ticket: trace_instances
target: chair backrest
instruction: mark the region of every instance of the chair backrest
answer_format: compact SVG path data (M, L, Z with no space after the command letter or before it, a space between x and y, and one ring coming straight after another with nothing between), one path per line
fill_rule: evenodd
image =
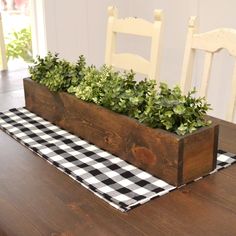
M107 28L106 45L105 60L105 64L113 66L117 68L128 70L132 69L134 72L144 74L150 79L159 79L159 68L160 46L162 27L163 16L161 10L154 10L154 22L152 23L143 19L130 17L131 18L118 18L118 12L116 8L109 6L108 9L108 19ZM116 53L116 39L117 33L129 34L134 35L149 37L151 38L150 60L146 60L146 59L138 55L129 53Z
M192 74L195 54L197 49L205 51L204 64L202 77L201 82L200 91L199 89L200 96L207 96L208 87L212 65L213 55L218 52L222 49L226 49L230 55L236 57L236 30L227 28L221 28L210 31L203 33L198 33L196 25L196 17L191 17L189 23L186 44L183 62L182 72L180 84L180 87L185 94L191 89L192 79ZM229 104L227 111L226 120L233 121L234 115L236 95L236 65L235 65L231 83L230 99Z

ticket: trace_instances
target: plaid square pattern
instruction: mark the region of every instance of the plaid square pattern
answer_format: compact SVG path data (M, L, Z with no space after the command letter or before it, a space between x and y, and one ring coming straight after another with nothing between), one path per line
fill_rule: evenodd
M0 128L29 149L37 154L80 183L85 187L114 207L122 211L127 211L156 197L161 196L177 188L169 184L130 164L125 161L70 133L52 124L24 108L12 109L4 113L0 113ZM211 174L236 162L236 156L232 154L221 151L219 151L218 158L217 167Z

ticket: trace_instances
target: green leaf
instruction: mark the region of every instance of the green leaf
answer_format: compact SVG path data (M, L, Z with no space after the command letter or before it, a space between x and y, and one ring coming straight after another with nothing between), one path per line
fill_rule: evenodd
M23 28L22 30L16 31L11 32L7 38L6 49L7 58L8 60L11 58L21 58L27 62L31 62L33 61L32 52L32 47L31 32L30 28Z
M165 112L165 116L166 116L170 118L174 113L171 111L167 111Z
M177 106L173 108L174 113L180 115L184 114L185 110L186 110L184 106L182 105L177 105Z

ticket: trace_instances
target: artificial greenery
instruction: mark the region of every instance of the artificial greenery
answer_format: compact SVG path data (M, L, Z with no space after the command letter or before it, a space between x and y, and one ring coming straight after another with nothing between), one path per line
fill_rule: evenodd
M21 58L25 61L27 62L31 62L33 61L32 52L32 45L31 32L30 28L23 28L22 30L16 31L11 32L9 36L7 37L6 50L7 59L9 60L10 58L14 59L17 58Z
M43 85L47 86L50 90L54 92L71 90L79 84L83 76L83 68L86 64L85 59L82 55L75 65L63 59L59 59L58 54L53 54L49 52L44 58L38 56L34 62L33 66L29 66L29 71L31 75L32 79Z
M182 135L192 132L199 128L210 124L203 117L210 108L204 98L194 98L195 91L195 89L184 96L178 86L171 89L165 83L161 83L157 91L155 81L145 79L139 82L135 81L135 75L132 71L120 73L105 65L98 69L94 66L87 66L84 56L80 56L79 60L74 64L58 58L57 54L48 53L48 55L44 58L37 57L34 63L34 66L30 67L30 71L32 79L46 86L52 91L67 91L82 100L100 105L119 113L123 114L136 119L145 124L153 128L160 128Z
M67 90L69 93L73 93L77 87L80 83L83 78L84 78L86 66L86 61L84 56L82 55L78 57L80 58L79 59L74 66L72 70L74 70L74 76L71 78L70 83L70 84Z

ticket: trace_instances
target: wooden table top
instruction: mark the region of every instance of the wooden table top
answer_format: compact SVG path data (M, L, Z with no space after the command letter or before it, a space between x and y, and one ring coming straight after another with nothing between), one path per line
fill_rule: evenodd
M174 191L160 198L155 199L126 213L118 211L51 165L25 148L6 134L0 130L0 236L10 236L59 235L63 236L70 235L97 235L123 235L156 235L198 235L215 235L230 236L236 235L236 164L226 169L201 180ZM236 153L236 125L216 119L213 120L220 123L220 131L219 148ZM16 106L21 104L19 100L15 102ZM0 105L0 111L4 107Z

